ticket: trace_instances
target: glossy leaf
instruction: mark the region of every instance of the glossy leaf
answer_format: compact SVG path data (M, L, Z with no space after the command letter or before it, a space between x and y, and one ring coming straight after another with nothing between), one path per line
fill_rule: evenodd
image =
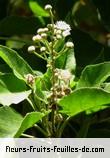
M103 63L94 65L90 65L85 68L82 73L80 79L78 83L77 88L84 87L99 87L101 84L102 83L110 76L110 62L105 62Z
M4 105L8 105L8 106L12 104L17 104L24 100L24 99L28 98L28 97L31 92L31 90L27 90L26 85L24 81L20 80L17 78L12 74L6 74L4 75L0 75L0 104Z
M15 75L16 76L20 79L26 80L25 79L25 75L30 74L28 73L33 74L34 74L33 70L31 68L24 59L19 56L16 51L15 51L4 46L1 46L0 44L0 56L9 66L13 71Z
M89 110L93 108L95 108L108 104L110 104L110 93L103 90L99 88L83 88L76 90L70 94L71 95L66 96L59 101L59 104L62 108L61 112L62 112L68 115L73 116L77 115L79 113Z

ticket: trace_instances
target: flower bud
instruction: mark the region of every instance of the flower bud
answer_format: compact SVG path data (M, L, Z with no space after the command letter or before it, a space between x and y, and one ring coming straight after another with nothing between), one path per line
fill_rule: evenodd
M40 50L41 52L45 52L46 51L46 47L41 47Z
M61 39L63 37L59 34L57 34L56 37L57 39Z
M61 34L63 32L60 30L56 29L56 34Z
M43 30L44 32L48 32L50 30L48 28L44 28Z
M65 96L65 92L62 91L61 94L63 96Z
M53 26L55 30L56 29L56 25L54 24L48 24L47 26L50 30Z
M57 76L58 78L59 74L57 72L54 74L56 78Z
M32 85L34 82L34 76L31 74L27 74L25 77L25 78L27 82L27 83Z
M45 65L48 67L46 68L51 68L51 65L49 64Z
M43 38L39 35L34 35L36 36L33 36L32 40L35 41L39 41Z
M73 48L74 46L73 42L67 42L66 45L67 48Z
M48 11L52 9L52 6L49 4L48 3L45 7L45 11L46 10Z
M28 52L31 53L35 51L35 46L29 46L28 48Z
M47 34L46 33L42 33L41 36L42 38L46 38L47 36Z
M41 28L37 30L38 35L39 34L44 32L44 30L45 29Z

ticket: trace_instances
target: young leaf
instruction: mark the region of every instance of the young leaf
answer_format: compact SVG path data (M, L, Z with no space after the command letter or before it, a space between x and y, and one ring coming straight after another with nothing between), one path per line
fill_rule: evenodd
M77 90L76 90L70 94L71 95L66 96L59 101L59 104L62 108L61 112L62 112L68 115L73 116L77 115L77 114L82 112L85 111L89 110L95 107L95 108L98 107L108 104L110 104L110 93L103 90L99 88L82 88Z
M31 127L45 116L48 113L44 114L39 112L36 112L28 113L24 118L19 114L11 108L6 106L7 107L0 107L0 136L1 138L8 137L18 137L27 129Z
M33 70L31 68L24 59L17 54L17 52L4 46L0 45L0 56L9 66L13 71L16 77L18 77L20 79L25 80L25 75L30 74L34 74Z
M110 75L110 62L105 62L103 63L102 63L94 65L90 65L85 68L82 73L80 79L78 83L77 88L86 87L99 87L101 83L103 83Z
M0 75L0 104L9 106L9 105L13 104L17 104L27 98L28 98L28 97L31 92L31 90L27 90L26 85L24 81L20 80L17 78L12 74L6 74L4 75Z

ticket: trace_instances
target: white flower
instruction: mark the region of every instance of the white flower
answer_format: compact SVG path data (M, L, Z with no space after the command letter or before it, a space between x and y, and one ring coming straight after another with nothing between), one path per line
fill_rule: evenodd
M28 52L34 52L35 50L35 46L29 46L28 48Z
M63 21L57 21L56 24L56 28L60 30L64 31L68 30L69 32L71 30L70 25Z
M36 36L33 36L32 40L34 41L38 41L42 39L43 38L39 35L34 35Z
M67 30L62 32L63 37L68 37L66 36L70 35L70 31Z
M74 46L73 42L67 42L66 45L67 48L73 48Z
M57 69L55 71L55 76L59 78L59 79L64 81L64 82L68 84L68 83L72 77L72 75L69 70Z
M51 10L52 8L53 7L49 4L48 3L45 7L45 10Z
M69 70L61 70L60 73L60 75L63 81L64 80L66 82L70 81L70 80L72 76L72 75Z
M40 50L42 52L46 51L46 47L41 47Z

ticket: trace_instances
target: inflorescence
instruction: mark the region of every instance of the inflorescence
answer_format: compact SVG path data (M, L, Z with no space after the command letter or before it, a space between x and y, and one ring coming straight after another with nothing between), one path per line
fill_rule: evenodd
M28 51L29 53L33 53L44 60L48 61L47 62L47 68L51 70L52 74L51 80L52 86L50 92L50 102L52 102L56 103L57 99L61 98L61 97L66 95L70 93L71 91L69 84L72 77L72 75L70 71L68 70L59 69L55 67L55 63L57 58L63 53L69 49L72 49L74 46L73 42L67 41L64 45L61 49L62 50L56 50L56 46L59 42L60 40L64 40L65 42L65 38L71 34L71 28L69 24L68 24L64 21L58 21L55 23L54 23L52 11L52 6L48 4L48 5L45 6L45 10L47 10L50 14L51 20L51 24L49 24L44 28L39 28L37 31L36 35L33 36L32 39L34 43L33 45L28 47ZM28 81L29 83L32 78L33 77L29 74L26 78Z

